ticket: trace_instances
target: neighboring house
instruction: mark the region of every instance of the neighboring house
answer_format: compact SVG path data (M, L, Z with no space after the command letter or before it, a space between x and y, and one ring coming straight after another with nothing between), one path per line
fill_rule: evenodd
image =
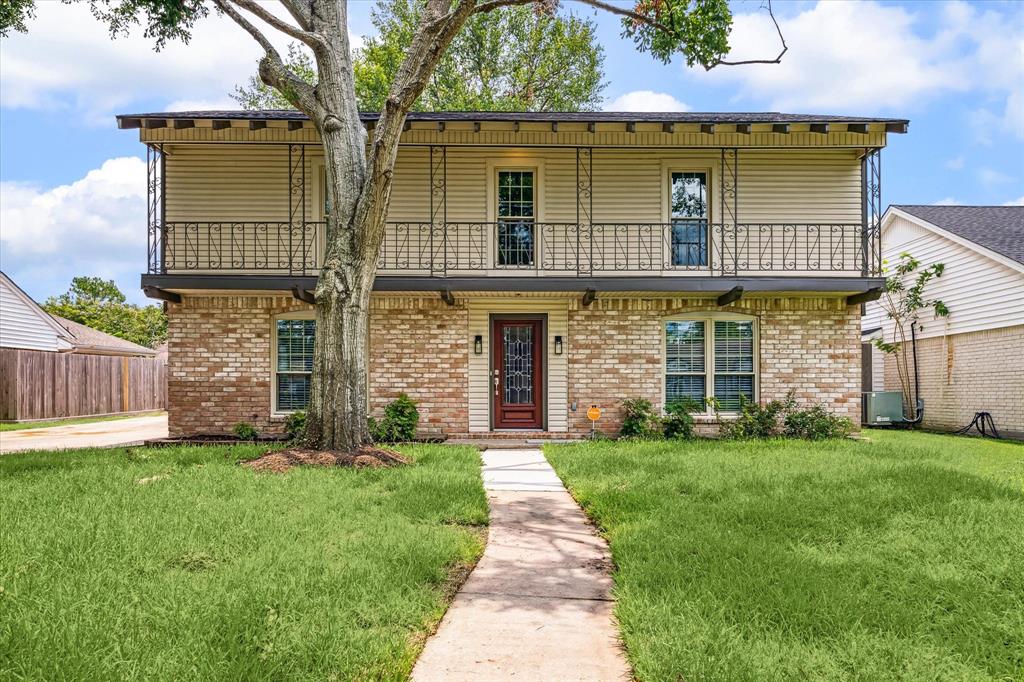
M156 351L46 312L6 275L0 271L0 422L57 418L159 409L166 405L166 362L156 360Z
M930 312L922 317L916 333L921 393L925 403L924 426L949 431L969 424L977 411L990 412L1000 433L1024 438L1024 207L979 206L892 205L882 220L882 256L893 265L905 251L926 266L940 261L946 267L941 277L929 283L924 294L944 301L951 312L947 318L935 318ZM865 375L865 390L900 390L894 358L870 346L870 372ZM893 341L893 326L878 303L868 303L862 326L865 343L877 336Z
M420 112L410 114L400 148L370 315L369 370L371 412L377 414L402 391L418 402L423 433L450 436L516 431L566 436L589 434L588 407L601 407L600 431L618 430L622 398L646 397L658 405L684 397L717 398L724 414L736 413L742 397L762 401L794 393L802 405L824 402L831 411L860 420L860 304L881 285L878 243L880 153L889 132L906 132L906 120L781 114ZM240 420L271 431L308 400L315 322L308 292L315 288L323 247L323 156L318 134L303 114L289 111L208 111L119 115L119 127L137 129L149 155L149 265L141 280L148 296L168 301L171 434L230 430ZM711 409L697 417L704 428L714 428ZM363 114L368 129L378 117Z

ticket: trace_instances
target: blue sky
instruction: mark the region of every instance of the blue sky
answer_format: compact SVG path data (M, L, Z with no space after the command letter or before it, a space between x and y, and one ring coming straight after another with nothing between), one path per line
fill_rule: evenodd
M616 18L564 1L563 10L595 18L606 53L606 108L621 110L761 111L892 116L911 118L909 135L892 135L883 156L884 203L1024 204L1024 2L781 2L773 4L791 50L781 65L690 69L681 63L659 64L622 39ZM14 35L0 42L0 267L39 301L64 290L76 273L113 277L133 300L143 302L137 281L145 265L144 152L135 131L118 131L112 115L125 112L233 106L226 93L253 72L259 52L251 39L224 19L208 19L188 46L174 45L157 55L141 34L113 41L82 7L42 1L28 36ZM775 54L778 42L759 0L743 0L732 4L736 17L732 42L735 59ZM356 38L370 34L369 2L353 2L350 30Z

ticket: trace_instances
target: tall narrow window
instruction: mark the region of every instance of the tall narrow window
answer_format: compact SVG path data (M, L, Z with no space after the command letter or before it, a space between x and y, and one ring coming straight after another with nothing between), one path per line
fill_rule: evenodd
M666 324L666 403L690 398L702 404L706 394L705 321L671 321Z
M306 409L309 401L315 334L315 320L294 319L276 321L276 411L283 412Z
M707 194L707 174L702 172L671 172L671 205L670 209L671 227L671 245L672 265L683 267L702 267L708 265L708 217Z
M670 320L665 322L665 404L688 398L703 404L708 397L715 398L722 412L738 412L741 406L741 399L754 401L756 384L755 361L755 324L754 320L718 319L712 313L692 319Z
M723 411L739 411L741 404L741 396L753 401L754 391L753 324L749 321L728 321L716 320L714 324L714 395Z
M535 228L535 194L534 171L499 171L497 179L497 258L499 266L510 267L528 267L534 264Z

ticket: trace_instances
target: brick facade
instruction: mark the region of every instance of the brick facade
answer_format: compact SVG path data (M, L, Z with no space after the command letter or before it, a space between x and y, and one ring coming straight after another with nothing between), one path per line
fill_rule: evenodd
M924 427L939 430L955 430L967 425L978 411L990 411L1000 434L1024 439L1024 324L1010 327L944 336L918 339L918 360L922 397L925 402ZM900 390L894 355L885 355L885 390Z
M591 430L584 412L591 403L603 407L602 430L615 434L620 423L619 402L626 397L645 397L660 405L662 394L662 321L666 316L696 311L726 311L754 315L758 320L760 397L764 400L784 396L792 387L803 404L825 402L831 409L859 421L860 361L859 308L846 306L842 298L750 298L720 309L707 299L599 299L586 308L574 297L569 309L568 353L568 400L578 408L569 412L569 433L584 434ZM310 309L289 296L185 296L182 303L169 305L169 406L171 434L224 433L243 420L268 433L282 430L283 419L272 415L271 345L274 315ZM400 392L407 392L419 406L423 435L467 433L470 343L468 313L463 299L451 308L437 297L376 297L372 303L370 326L370 412L376 415Z
M586 433L591 427L585 413L588 406L596 403L604 409L599 428L610 435L617 432L621 424L620 400L629 397L643 397L660 407L663 393L662 356L663 318L672 315L708 311L741 313L754 316L758 321L760 350L759 361L760 398L764 401L784 397L791 388L803 406L824 402L831 411L850 417L857 424L860 418L860 308L847 306L842 298L748 298L721 309L706 299L600 299L591 305L570 310L569 402L578 404L575 412L570 411L570 432Z

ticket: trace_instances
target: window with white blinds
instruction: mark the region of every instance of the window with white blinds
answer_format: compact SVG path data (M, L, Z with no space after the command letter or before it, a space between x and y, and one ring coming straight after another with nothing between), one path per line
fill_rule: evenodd
M315 336L315 319L281 319L276 321L275 398L275 408L277 412L287 412L306 409L309 400Z
M689 398L704 405L708 397L715 397L722 412L739 412L742 398L753 402L756 392L755 321L751 319L718 319L713 315L708 317L676 319L665 321L665 404Z

